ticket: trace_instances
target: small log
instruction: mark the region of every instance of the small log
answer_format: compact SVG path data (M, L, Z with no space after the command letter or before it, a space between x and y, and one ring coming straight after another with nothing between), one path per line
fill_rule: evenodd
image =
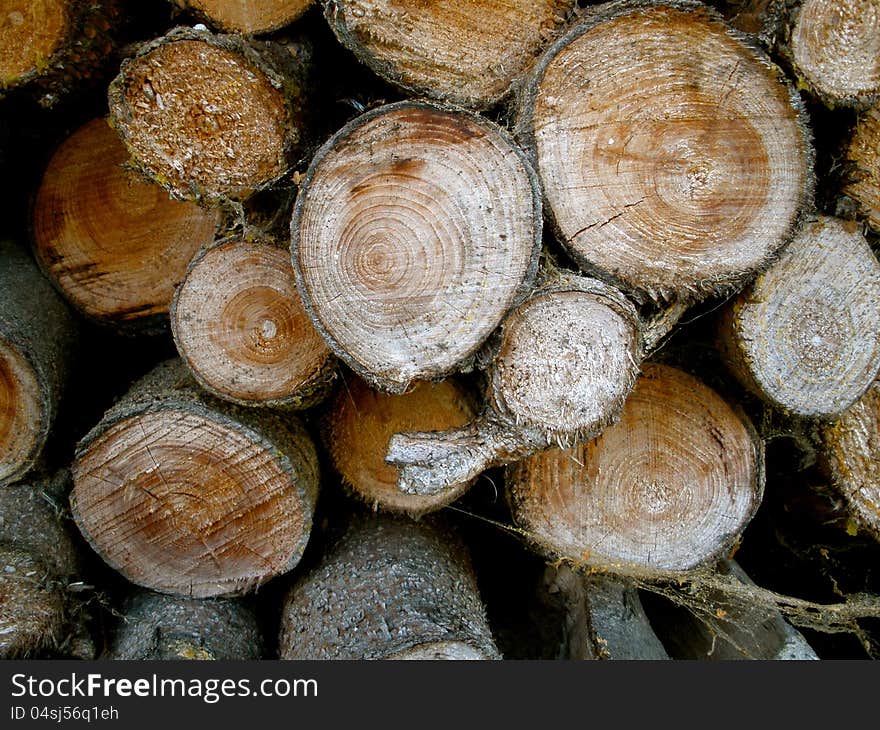
M861 214L875 231L880 233L880 104L877 104L859 116L846 154L847 164L851 166L849 180L843 189L844 194L857 203Z
M142 590L127 599L116 629L113 641L103 658L113 660L253 660L264 658L264 646L260 628L252 610L239 599L194 599L160 594Z
M685 372L663 365L648 363L625 404L619 421L602 432L597 439L568 450L550 449L508 467L507 492L514 520L529 536L539 551L552 558L565 558L601 571L650 579L684 573L725 555L734 545L759 506L764 488L763 445L747 422L713 391Z
M627 0L597 5L541 58L519 96L516 117L517 135L531 154L544 188L545 206L561 242L583 271L610 279L640 300L696 300L734 290L753 277L790 238L813 191L813 154L803 103L765 53L702 4L685 0L653 3Z
M318 488L318 465L314 445L300 422L293 416L240 408L212 398L199 388L179 359L161 364L133 386L78 445L73 469L74 487L70 498L73 516L86 539L104 561L133 583L161 592L199 598L242 594L297 565L309 538Z
M471 486L472 481L457 482L448 489L431 495L407 494L398 490L398 470L384 461L390 437L400 431L439 431L464 425L475 416L475 399L463 385L453 379L448 379L436 384L420 382L403 395L390 395L371 388L359 378L351 378L340 388L324 419L323 440L333 465L348 489L357 497L378 510L420 516L437 510L453 502Z
M720 346L731 368L742 383L769 402L786 411L803 416L832 418L841 414L863 394L880 371L880 265L856 223L821 216L801 231L770 269L761 275L729 305L722 319Z
M215 35L203 30L177 28L141 47L133 58L124 61L108 92L111 119L138 168L178 199L193 199L208 204L229 199L243 200L276 182L291 169L307 140L308 100L310 57L303 45L303 53L295 55L279 44L231 35Z
M405 493L425 495L442 493L468 481L491 466L512 462L554 444L570 445L592 438L617 419L634 382L642 355L641 323L633 306L616 289L584 277L560 272L549 276L546 282L501 324L500 343L488 369L487 406L478 417L462 428L432 433L398 433L391 439L386 460L399 468L398 488Z
M427 3L416 0L323 0L325 16L339 41L376 73L391 83L413 94L479 110L491 108L505 95L512 83L525 73L536 57L563 29L576 8L575 0L482 0L465 3L449 0Z
M742 602L732 602L721 593L706 593L700 597L705 605L698 615L683 607L662 603L652 604L651 622L673 659L708 660L728 661L733 660L815 660L819 658L801 633L787 622L778 611L765 609ZM748 585L755 585L742 568L733 560L722 560L715 570L721 575L732 577Z
M11 241L0 240L0 488L24 476L34 465L41 455L58 410L70 370L76 334L75 324L66 306L29 256Z
M68 138L54 154L44 174L32 209L32 240L35 257L46 275L72 306L91 319L116 328L142 331L166 328L170 300L189 263L199 247L212 243L219 220L219 212L204 210L193 203L170 200L166 192L125 167L129 155L118 136L103 118L88 121Z
M784 2L780 0L719 0L713 3L729 25L738 30L752 37L766 49L773 49L782 27L782 20L785 13Z
M820 453L820 463L831 478L831 483L845 499L854 524L863 528L876 539L880 540L880 382L875 381L863 396L842 415L837 421L823 425L821 432L822 449Z
M304 304L315 325L337 355L371 385L391 393L404 393L412 381L439 379L468 366L477 350L505 315L527 293L536 270L542 227L538 183L525 158L499 126L474 114L417 102L401 102L367 112L346 125L317 152L304 178L291 222L292 258Z
M654 631L642 606L637 589L615 577L596 575L584 575L565 564L547 566L545 574L545 589L556 603L561 605L564 618L564 635L558 658L569 660L603 659L620 660L665 660L670 658Z
M69 474L64 473L51 479L42 478L0 489L0 658L7 659L46 654L65 655L65 649L75 651L73 645L76 632L75 604L68 588L80 570L79 553L65 519L65 514L56 501L63 497L63 488L69 484Z
M117 0L4 0L0 14L0 99L12 90L27 89L34 92L42 105L49 107L93 79L110 58L115 45L112 31L120 21L120 7Z
M428 518L417 523L409 519L370 515L353 518L338 541L326 551L320 563L291 587L283 606L279 648L280 659L310 660L315 659L500 659L491 634L466 545L441 524Z
M780 40L780 52L790 64L799 82L828 106L846 106L863 107L877 101L880 90L880 1L872 0L790 0L785 5L788 15Z
M201 253L192 263L173 300L171 311L172 332L179 353L201 386L216 396L241 405L293 408L308 408L327 394L336 372L336 360L305 312L298 292L288 252L269 239L252 240L234 236Z
M281 29L299 19L313 4L313 0L170 0L179 10L188 10L211 27L227 33L238 33L248 35L258 35Z

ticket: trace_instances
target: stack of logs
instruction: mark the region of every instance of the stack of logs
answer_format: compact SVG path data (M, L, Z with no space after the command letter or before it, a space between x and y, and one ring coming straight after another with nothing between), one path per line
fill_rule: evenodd
M509 558L488 555L487 532L513 535L537 557L536 602L558 658L815 658L820 654L795 627L841 629L809 595L793 598L756 586L733 554L749 555L750 528L798 475L822 475L846 538L870 551L880 536L880 225L880 0L617 0L589 5L568 0L323 0L155 0L154 34L126 0L2 0L0 7L0 107L7 107L3 158L14 158L21 109L65 131L39 138L43 161L0 240L0 656L143 658L322 658L495 659L514 655L489 572ZM860 598L828 609L877 652L858 620L880 616L880 603L864 575ZM119 393L99 382L133 341L144 355ZM771 463L767 446L781 434L797 442L802 462ZM509 561L525 550L511 539ZM503 480L504 505L491 496Z

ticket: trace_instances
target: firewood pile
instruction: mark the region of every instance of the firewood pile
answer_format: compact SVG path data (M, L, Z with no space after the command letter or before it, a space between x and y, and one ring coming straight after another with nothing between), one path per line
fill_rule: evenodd
M0 251L0 656L93 659L810 659L880 657L880 262L880 0L615 0L603 4L562 0L246 0L0 0L0 160L6 221Z

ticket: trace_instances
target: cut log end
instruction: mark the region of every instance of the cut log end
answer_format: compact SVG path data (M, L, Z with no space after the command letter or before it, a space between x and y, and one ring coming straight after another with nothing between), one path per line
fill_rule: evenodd
M124 146L104 119L94 119L79 129L57 150L45 172L34 203L32 229L35 255L41 266L72 305L87 316L106 324L122 326L165 317L175 289L197 249L211 242L219 220L218 211L206 211L193 203L173 201L163 189L141 179L136 173L123 167L129 158Z
M823 99L832 103L858 106L869 103L880 94L880 2L876 0L805 0L798 9L790 32L790 53L796 69L811 88Z
M0 7L0 88L12 85L20 79L34 73L51 58L65 41L68 31L68 10L69 0L6 0Z
M655 576L688 571L721 555L731 548L759 505L763 491L763 451L755 434L719 396L689 375L664 365L650 364L626 401L620 420L593 441L569 450L552 449L529 458L508 469L508 493L515 522L530 534L538 547L548 554L620 574Z
M193 262L174 299L171 320L174 338L181 355L202 385L219 397L244 405L303 408L312 405L318 396L325 394L335 371L335 358L305 313L296 286L289 255L269 242L234 239L212 248Z
M0 485L12 482L27 471L45 440L48 427L47 416L40 379L31 365L16 348L10 347L0 336Z
M262 34L283 28L296 20L311 7L313 0L173 0L177 5L190 10L216 28L225 32L248 34Z
M856 223L823 217L805 227L775 264L734 302L723 327L722 346L740 379L764 398L790 412L807 417L833 417L839 415L862 395L880 370L880 266Z
M857 123L846 156L848 163L851 167L851 179L845 186L843 192L857 202L862 214L872 228L880 233L880 104L877 104L862 114Z
M289 90L275 86L245 42L236 36L215 36L205 31L175 31L149 45L137 56L125 62L109 90L110 109L114 124L138 164L154 179L179 198L245 198L283 175L288 170L290 149L301 141L303 131L290 109L288 94L297 80L288 80ZM303 95L303 89L294 89L297 95Z
M875 382L863 396L834 423L824 426L822 436L824 444L823 462L835 486L848 502L850 511L856 522L867 529L875 538L880 539L880 382Z
M339 390L325 421L324 440L334 466L350 490L366 503L384 511L405 513L416 516L435 511L457 499L471 485L469 480L461 481L432 495L406 494L398 489L398 469L384 461L391 436L400 431L437 431L463 425L475 415L473 399L463 386L450 379L437 384L422 382L403 395L390 395L376 391L359 379L350 379Z
M695 3L660 3L618 2L599 6L543 56L520 100L517 125L521 136L534 153L547 202L561 240L582 268L601 271L626 285L635 295L658 299L711 296L739 285L765 264L786 241L812 191L812 148L800 101L770 61L705 7Z
M525 160L499 127L474 115L406 101L366 113L338 133L316 155L304 181L291 224L293 262L303 300L316 325L339 356L372 385L394 393L403 393L412 381L437 379L454 371L473 354L519 298L534 272L541 231L540 204L536 181Z
M563 28L575 5L574 0L481 0L462 3L451 0L427 3L422 0L339 0L325 4L325 15L339 40L377 73L389 81L418 94L475 109L488 109L506 93L512 82L522 75L540 52Z

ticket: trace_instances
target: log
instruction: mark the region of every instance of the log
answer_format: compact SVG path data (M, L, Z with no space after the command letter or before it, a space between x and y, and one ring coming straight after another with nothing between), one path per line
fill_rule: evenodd
M177 28L141 47L133 57L125 60L107 92L111 118L138 169L179 199L192 199L209 205L226 200L243 200L278 181L292 168L308 141L310 54L304 45L297 56L279 44L189 28Z
M820 464L830 479L832 486L844 497L848 512L856 528L862 528L875 539L880 540L880 382L875 381L861 398L854 404L837 420L823 425L820 431Z
M142 332L166 329L170 301L190 261L200 247L212 243L219 221L219 212L205 210L191 202L172 201L160 187L146 181L125 166L129 156L118 136L102 117L85 123L61 144L45 170L32 209L32 242L35 256L44 273L73 307L93 321L122 330Z
M725 309L720 332L720 346L730 367L745 386L784 411L807 417L836 418L862 395L880 371L880 265L856 223L821 216L803 229L769 270L761 275Z
M259 35L281 29L299 19L313 4L313 0L171 0L174 6L192 13L211 27L226 33L238 33L248 35Z
M752 37L764 48L770 50L775 48L778 36L782 27L782 18L785 12L785 3L781 0L719 0L713 3L727 23L734 28Z
M237 599L195 599L165 595L140 589L127 599L116 627L112 644L102 658L112 660L255 660L263 658L265 652L263 639L256 616L249 606Z
M385 462L389 439L398 431L440 431L461 426L475 417L476 405L474 396L461 382L451 378L436 384L420 382L404 395L390 395L371 388L361 379L355 377L346 380L338 391L325 416L322 429L323 441L333 466L350 492L376 510L403 513L416 517L435 511L451 503L467 491L473 481L456 482L449 488L430 495L407 494L398 490L398 470Z
M785 4L788 15L780 39L780 53L787 60L799 83L829 107L842 106L864 107L876 101L880 92L880 5L877 0L790 0Z
M27 90L34 93L43 106L50 107L66 96L84 87L87 82L93 81L108 62L115 45L113 31L122 19L118 0L4 0L0 18L0 100L13 90Z
M560 271L548 274L544 282L528 300L503 321L497 349L487 369L487 405L477 418L461 428L431 433L405 432L391 437L386 460L399 469L398 485L402 492L423 495L440 494L470 480L489 467L509 463L552 445L571 445L592 438L617 419L636 378L638 365L643 356L641 323L633 306L615 289L591 279Z
M518 462L507 469L507 496L514 522L526 533L537 550L552 559L569 559L603 573L651 579L684 574L727 554L736 543L761 502L764 484L763 445L746 419L704 384L679 369L648 363L625 404L619 421L592 441L567 450L550 449Z
M549 565L545 572L545 588L555 602L561 605L564 618L564 635L558 658L568 660L602 659L621 660L665 660L670 658L656 634L643 608L636 588L615 577L596 575L585 575L564 563L557 565Z
M688 299L692 301L729 292L744 284L789 240L812 196L813 151L802 102L767 56L706 6L687 0L656 3L626 0L598 5L541 57L519 95L516 107L517 136L529 151L543 185L545 206L559 240L582 270L618 284L640 301Z
M417 523L409 519L384 516L360 516L351 520L336 543L325 551L319 564L293 584L283 604L279 648L279 658L300 660L387 659L424 659L475 660L500 658L493 641L466 546L440 523L427 518Z
M174 297L171 309L172 334L179 353L201 386L216 396L240 405L300 409L310 407L327 395L336 373L336 360L306 314L297 290L288 252L276 245L273 239L234 236L200 253L191 264Z
M439 379L469 366L475 353L507 312L527 294L536 271L542 226L538 183L525 158L499 126L476 115L420 102L402 102L367 111L334 135L316 154L303 180L291 222L291 251L298 286L308 313L334 352L365 380L378 389L397 394L405 392L412 381Z
M12 241L0 239L0 415L0 488L23 477L40 458L58 411L70 371L76 337L76 326L66 306L29 256Z
M701 596L705 606L698 614L674 604L656 601L651 604L650 620L673 659L729 661L734 660L815 660L819 658L801 633L785 620L778 611L731 600L720 593L709 592ZM715 569L719 575L732 577L747 585L754 585L748 575L734 559L722 560Z
M415 0L323 0L325 16L338 40L375 73L413 95L430 97L437 100L479 110L489 109L503 98L513 82L525 73L536 57L561 32L576 9L575 0L482 0L465 3L449 0L427 3Z
M60 505L65 489L69 484L69 473L63 472L51 478L41 477L0 489L0 614L0 658L7 659L50 655L55 657L77 652L77 604L69 587L81 570L79 551ZM89 659L92 646L82 650Z
M880 150L880 104L876 104L858 117L845 157L850 168L849 179L843 188L843 193L856 202L861 215L876 232L880 233Z
M161 364L137 383L78 444L73 469L72 513L80 530L101 559L132 582L159 592L198 598L242 594L297 566L310 534L318 487L318 465L314 445L299 420L293 416L242 408L211 398L198 387L179 358Z

